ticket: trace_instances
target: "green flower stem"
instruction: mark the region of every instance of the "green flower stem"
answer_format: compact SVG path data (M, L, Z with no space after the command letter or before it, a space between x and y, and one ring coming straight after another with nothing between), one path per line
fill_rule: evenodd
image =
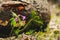
M19 30L21 27L21 21L19 17L19 16L16 15L16 13L12 12L13 14L13 16L17 17L19 22Z
M29 21L21 31L20 29L20 32L24 31L26 29L33 19L30 19Z
M17 17L19 22L19 26L18 31L21 27L21 23L20 25L21 22L20 17L19 19L19 15L18 17L14 12L12 12L13 14L13 18L16 17ZM10 34L11 35L14 29L14 28L13 26Z
M21 21L19 17L18 16L19 26L19 30L22 26L21 25Z
M29 20L29 21L21 31L20 29L20 32L24 31L28 26L31 22L33 20L34 20L35 17L34 17Z
M12 29L10 33L10 37L14 29L14 27L12 27Z

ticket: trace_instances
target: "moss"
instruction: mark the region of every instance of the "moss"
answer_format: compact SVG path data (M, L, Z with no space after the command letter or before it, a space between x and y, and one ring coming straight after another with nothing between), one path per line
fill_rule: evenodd
M54 34L59 34L60 33L57 29L56 31L55 29Z

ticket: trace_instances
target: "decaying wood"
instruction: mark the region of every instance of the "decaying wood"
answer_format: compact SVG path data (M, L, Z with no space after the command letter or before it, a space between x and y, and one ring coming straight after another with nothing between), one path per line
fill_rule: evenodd
M3 2L0 4L20 4L27 5L30 4L22 1L20 1L22 2L18 1L6 1L8 2Z
M0 12L1 10L0 15L0 25L5 26L8 24L10 17L11 19L11 16L12 12L11 14L10 10L18 8L21 8L18 6L22 5L24 8L25 6L29 9L30 8L26 5L28 5L30 4L22 1L21 2L17 1L8 1L6 2L2 2L0 5ZM25 8L25 9L26 9L27 8ZM25 11L24 10L24 12L25 12Z
M28 5L29 5L29 3L21 1L6 1L8 2L4 2L0 3L0 11L2 9L2 5L7 5L8 4L12 5L17 4Z
M39 7L39 8L35 8L33 5L31 5L29 3L23 2L21 1L20 3L19 1L7 1L7 2L4 2L0 4L0 10L1 10L1 8L6 12L2 14L1 12L0 15L3 15L4 17L1 16L0 18L1 20L5 20L6 22L7 18L10 19L11 17L9 17L10 14L11 14L10 11L11 8L9 8L9 9L7 8L8 7L7 5L10 5L11 7L15 10L17 6L16 5L20 5L20 4L24 5L25 10L22 11L20 11L22 13L22 15L28 14L30 12L28 9L32 8L32 9L36 10L39 9L39 11L38 11L39 15L44 22L44 24L47 24L50 21L50 13L48 9L50 9L48 8L48 9L47 8L45 9L44 5L41 8ZM6 5L2 8L1 5L3 4L3 5ZM3 19L1 19L1 17L2 17ZM13 8L12 6L14 6ZM4 16L3 14L5 14ZM5 16L7 16L7 18ZM27 5L25 6L25 5ZM45 12L45 11L47 11ZM9 15L8 14L9 13ZM40 4L41 5L41 4ZM36 6L36 5L35 5ZM47 6L47 5L46 6ZM15 7L16 6L16 7ZM3 8L4 8L4 9ZM7 10L6 10L7 9ZM27 10L27 11L26 10ZM15 11L16 12L16 11ZM18 12L17 13L18 13ZM8 15L8 16L7 16ZM28 17L28 16L27 16ZM44 25L45 26L45 25Z

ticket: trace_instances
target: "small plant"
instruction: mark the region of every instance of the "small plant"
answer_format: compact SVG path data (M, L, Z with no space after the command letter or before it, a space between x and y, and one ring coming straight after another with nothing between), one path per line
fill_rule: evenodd
M13 16L10 20L10 25L12 26L11 35L13 32L13 30L15 34L18 35L20 31L20 29L23 25L22 26L22 22L18 15L15 14L17 13L12 12L13 15L11 16ZM15 26L16 28L17 20L19 25L18 29L14 29Z
M20 34L18 33L23 31L27 28L27 26L28 28L31 23L32 22L36 23L38 27L38 24L40 28L41 26L43 23L43 22L37 14L38 13L34 10L31 10L31 12L29 16L30 16L30 17L27 23L24 25L24 23L22 23L22 21L23 20L27 17L25 16L23 16L19 14L20 15L15 14L17 13L12 12L13 17L10 19L10 24L12 27L11 34L14 33L17 35ZM17 29L13 29L16 27L17 21L19 25ZM32 31L33 33L33 30L30 30L30 31L25 34L30 34L31 32ZM21 18L19 16L23 17L22 18L22 19L21 21ZM24 26L23 28L21 27ZM21 28L22 28L22 29L21 30Z

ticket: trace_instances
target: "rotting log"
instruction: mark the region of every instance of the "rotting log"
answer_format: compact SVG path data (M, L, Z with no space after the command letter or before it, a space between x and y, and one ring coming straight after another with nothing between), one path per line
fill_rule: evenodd
M43 27L43 29L46 28L47 24L49 23L50 20L50 12L49 9L46 8L43 8L43 7L42 8L39 8L39 11L37 11L39 14L40 17L40 16L44 23L43 24L44 27ZM2 4L4 4L3 9L5 7L6 10L6 7L9 7L7 5L11 6L12 8L14 8L15 9L17 6L16 5L19 5L21 4L24 5L24 8L26 6L27 9L33 8L34 9L34 6L32 5L29 6L29 3L26 3L26 2L18 2L18 1L17 2L16 1L8 1L8 2L3 2ZM4 9L4 12L5 12L11 9L11 8L8 9L8 8L7 8L8 10L5 11ZM24 11L25 13L30 12L27 10L27 12L26 11ZM11 16L7 16L7 18ZM5 17L2 20L4 20ZM13 3L15 3L14 5ZM12 7L13 5L14 7ZM9 13L10 15L11 13ZM24 13L22 15L24 15ZM5 20L7 20L6 18ZM20 11L23 12L23 11ZM45 11L47 11L45 12ZM2 25L0 24L0 25ZM7 5L6 4L7 4ZM26 5L25 4L26 4ZM29 6L29 7L28 6ZM31 6L32 6L32 7ZM15 7L15 8L14 8ZM36 9L36 8L35 8ZM10 11L9 11L10 12ZM7 13L8 14L8 13ZM28 17L28 16L27 16ZM10 18L9 18L10 19ZM5 26L6 26L6 25Z
M9 20L12 16L11 14L13 14L9 11L12 10L14 7L14 9L19 8L21 7L19 6L23 6L24 8L29 6L26 6L30 4L22 1L8 1L6 2L2 2L0 5L0 25L5 26L8 24Z

